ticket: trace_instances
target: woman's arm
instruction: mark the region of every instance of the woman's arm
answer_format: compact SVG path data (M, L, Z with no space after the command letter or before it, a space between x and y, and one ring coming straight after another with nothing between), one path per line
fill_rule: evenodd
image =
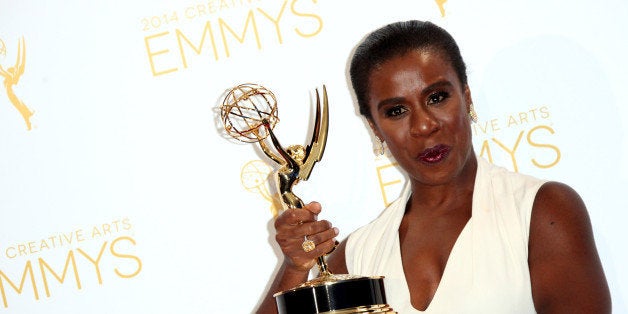
M325 220L317 221L317 215L322 211L319 203L313 202L303 207L285 210L275 221L274 225L277 232L276 239L284 256L283 263L263 301L256 313L277 313L276 304L273 295L278 292L290 289L307 281L310 269L315 265L318 257L332 250L336 243L335 238L338 234L338 230L332 227L331 223ZM302 245L305 236L316 244L315 249L309 252L304 251Z
M327 259L328 267L330 271L334 274L348 274L348 269L346 263L345 253L347 238L339 244L335 250L331 253Z
M533 205L530 227L528 260L531 278L533 300L538 313L611 313L611 302L609 290L594 240L590 219L585 205L579 195L569 186L555 182L548 182L539 189Z

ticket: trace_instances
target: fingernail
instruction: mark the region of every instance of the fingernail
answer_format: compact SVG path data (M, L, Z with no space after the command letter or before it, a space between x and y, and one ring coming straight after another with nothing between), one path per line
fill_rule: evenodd
M333 230L334 230L334 234L337 235L339 234L339 229L336 227L334 227Z

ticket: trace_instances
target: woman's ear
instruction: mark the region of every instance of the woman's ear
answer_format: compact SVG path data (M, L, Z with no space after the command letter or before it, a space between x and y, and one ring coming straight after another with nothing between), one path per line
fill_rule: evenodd
M473 103L470 89L468 85L466 84L465 83L464 92L464 97L468 112L471 108L472 103Z
M370 118L366 118L367 121L371 129L375 135L379 140L383 142L383 139L380 132L379 131L373 120Z

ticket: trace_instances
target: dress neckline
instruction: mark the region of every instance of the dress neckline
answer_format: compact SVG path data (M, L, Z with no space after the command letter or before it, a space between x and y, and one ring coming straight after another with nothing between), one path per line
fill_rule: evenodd
M431 300L426 309L422 311L415 308L412 304L409 285L404 271L403 270L403 263L401 253L399 234L397 230L397 236L395 242L395 259L399 264L397 269L401 269L401 277L405 286L405 293L404 297L407 298L407 302L416 313L427 313L439 300L440 291L444 289L442 285L447 285L451 266L450 265L456 262L461 240L469 231L472 218L471 216L463 227L455 241L447 260L442 275L435 292Z

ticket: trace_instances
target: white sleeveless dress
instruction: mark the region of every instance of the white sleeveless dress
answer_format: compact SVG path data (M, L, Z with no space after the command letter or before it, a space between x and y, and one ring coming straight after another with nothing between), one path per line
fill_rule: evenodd
M402 265L398 230L411 191L408 183L398 200L390 205L377 219L352 233L348 239L346 249L346 262L350 274L368 276L385 276L384 280L388 304L400 314L417 313L535 313L531 290L528 263L528 240L531 210L536 193L544 181L517 173L493 165L478 156L478 166L473 196L472 216L461 232L451 252L438 288L428 308L424 311L416 310L411 304L410 294Z

